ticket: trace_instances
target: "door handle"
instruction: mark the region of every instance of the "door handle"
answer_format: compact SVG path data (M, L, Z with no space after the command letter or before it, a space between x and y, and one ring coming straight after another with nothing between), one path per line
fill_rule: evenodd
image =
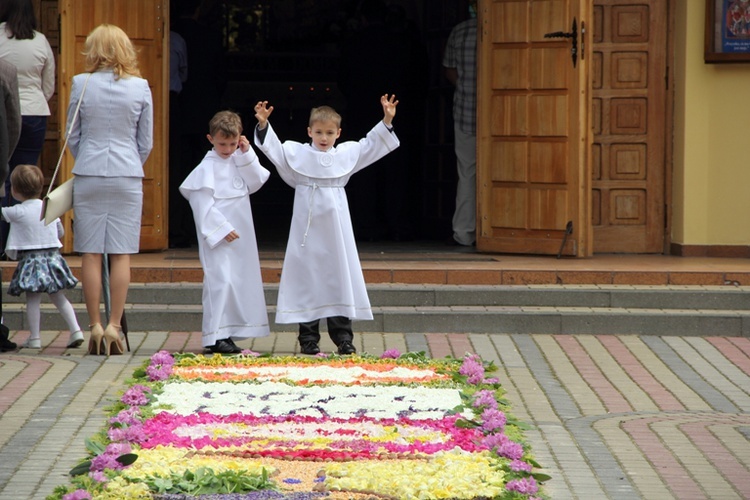
M567 38L571 39L572 44L571 49L571 56L573 65L575 68L577 63L578 45L578 30L577 21L575 17L572 23L572 27L570 32L563 32L561 31L546 33L543 38Z

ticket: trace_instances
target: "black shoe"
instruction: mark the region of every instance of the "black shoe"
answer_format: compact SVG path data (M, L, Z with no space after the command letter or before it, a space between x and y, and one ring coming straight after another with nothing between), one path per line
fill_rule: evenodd
M227 340L229 339L222 339L217 341L215 345L208 347L212 353L223 354L237 354L241 352L241 350L238 346L234 345Z
M348 355L356 353L356 350L352 343L348 341L342 341L338 346L338 354L341 355Z
M5 352L12 351L17 349L17 344L9 340L9 330L7 326L3 324L0 324L0 352Z
M301 354L314 355L320 353L320 349L317 342L313 341L307 341L301 343Z

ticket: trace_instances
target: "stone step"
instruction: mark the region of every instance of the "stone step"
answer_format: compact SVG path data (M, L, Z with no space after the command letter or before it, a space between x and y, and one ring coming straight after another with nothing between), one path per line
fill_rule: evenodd
M561 286L557 285L525 286L376 285L368 288L373 307L374 321L355 322L355 331L366 332L428 333L432 332L473 333L623 334L722 336L750 336L750 300L747 287L705 287ZM129 328L134 331L198 331L201 327L202 308L200 304L201 287L194 284L132 285L126 314ZM5 323L12 329L27 329L24 303L16 299L4 305ZM64 322L53 306L45 301L42 307L42 330L65 330ZM273 324L277 286L272 285L265 288L272 330L294 332L297 326ZM81 325L89 324L79 289L69 292Z
M750 287L738 286L673 286L597 285L490 285L370 284L367 289L372 306L527 306L550 307L598 307L660 309L750 310ZM134 283L129 287L128 300L129 304L200 305L202 292L201 283ZM266 284L264 288L266 303L271 306L276 304L278 284ZM82 288L78 287L65 293L72 303L83 303ZM5 292L2 301L7 304L24 302L24 297L12 297Z

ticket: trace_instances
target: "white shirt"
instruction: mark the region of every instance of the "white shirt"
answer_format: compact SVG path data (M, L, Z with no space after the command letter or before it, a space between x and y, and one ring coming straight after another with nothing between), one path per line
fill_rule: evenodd
M21 114L25 116L50 116L48 101L53 95L55 90L55 63L54 54L48 41L42 33L34 31L34 38L21 40L14 38L9 38L5 21L0 26L0 58L12 64L17 68Z
M63 247L60 238L65 234L61 221L57 219L49 225L45 225L40 218L43 201L39 199L30 199L16 205L2 208L2 218L11 224L6 249L6 253L10 259L16 259L18 250L29 250L58 248Z

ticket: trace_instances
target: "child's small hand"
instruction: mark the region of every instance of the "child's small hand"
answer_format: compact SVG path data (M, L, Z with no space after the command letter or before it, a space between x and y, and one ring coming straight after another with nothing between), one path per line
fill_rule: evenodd
M249 151L250 147L249 141L245 135L240 135L240 138L238 144L238 148L240 149L242 153L246 153Z
M268 107L268 101L259 101L254 108L255 112L255 116L258 121L259 126L260 130L265 128L269 117L273 111L273 106Z
M395 116L396 112L396 107L400 101L396 100L396 95L391 95L389 99L389 94L386 94L381 97L381 104L383 108L384 116L383 120L386 125L391 126L392 120Z
M229 243L230 243L239 238L239 234L235 231L234 230L227 234L224 239Z

